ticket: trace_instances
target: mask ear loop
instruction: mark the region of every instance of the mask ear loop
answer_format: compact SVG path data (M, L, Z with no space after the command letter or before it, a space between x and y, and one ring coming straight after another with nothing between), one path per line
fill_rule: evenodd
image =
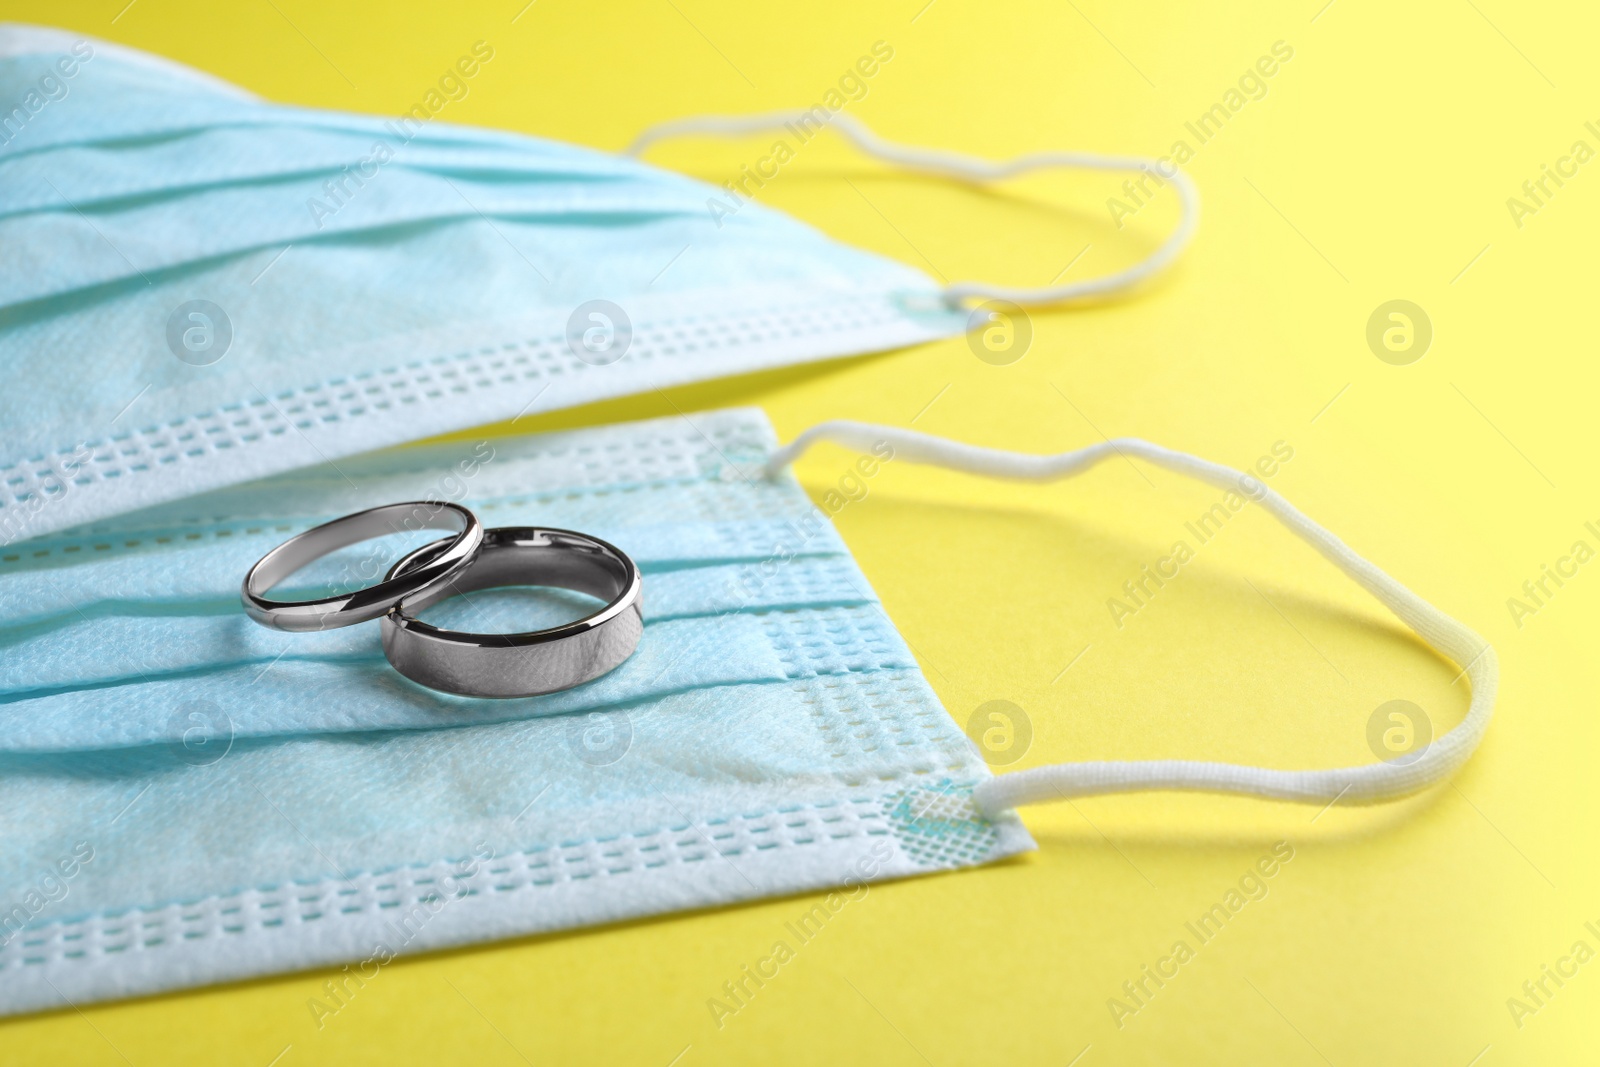
M901 168L976 183L997 181L1037 169L1064 167L1141 173L1153 177L1159 185L1170 181L1176 188L1182 209L1179 225L1153 253L1139 263L1107 276L1046 287L1009 287L980 282L960 282L943 288L946 301L958 305L971 300L1004 300L1022 307L1038 307L1086 297L1100 296L1126 289L1167 267L1182 251L1198 228L1200 195L1190 178L1173 164L1167 174L1160 162L1142 157L1107 156L1077 152L1045 152L997 163L957 153L907 146L883 140L852 116L838 112L825 124L838 130L863 153ZM626 156L637 157L649 146L661 140L696 135L734 137L818 120L808 111L786 111L753 116L705 116L670 121L645 129L625 151Z
M1413 760L1319 770L1287 770L1188 760L1102 761L1049 765L1001 775L977 785L972 796L979 809L990 816L1020 805L1088 795L1153 790L1185 790L1243 794L1307 803L1377 803L1405 797L1447 779L1471 757L1489 725L1498 685L1498 662L1493 648L1469 628L1438 610L1361 556L1253 476L1139 439L1122 438L1055 455L1033 455L978 447L899 428L841 420L814 425L772 455L763 468L773 478L819 440L825 439L864 452L885 441L893 446L896 458L992 477L1045 482L1075 476L1112 457L1133 457L1253 500L1391 610L1423 640L1457 664L1470 679L1472 693L1466 716L1458 725L1435 740Z

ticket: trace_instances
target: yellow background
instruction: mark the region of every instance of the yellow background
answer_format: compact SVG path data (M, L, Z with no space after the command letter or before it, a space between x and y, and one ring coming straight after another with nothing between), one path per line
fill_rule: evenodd
M1172 794L1089 799L1024 811L1041 851L1011 863L874 887L719 1031L705 1002L814 901L790 899L447 953L391 965L319 1032L305 1006L327 975L307 974L0 1023L0 1058L9 1063L379 1064L384 1063L996 1063L1560 1064L1594 1062L1600 962L1589 963L1519 1028L1505 1002L1600 922L1594 660L1600 563L1591 563L1518 628L1505 603L1600 520L1594 450L1594 236L1600 216L1600 163L1589 163L1518 229L1505 202L1600 119L1592 11L1492 0L1172 5L895 0L777 6L693 0L370 5L254 0L215 4L112 0L0 9L170 55L280 101L393 115L408 107L479 38L497 54L442 117L616 149L649 123L698 112L744 113L813 104L878 39L896 52L850 111L889 138L997 157L1058 148L1159 155L1279 39L1295 54L1188 166L1205 197L1201 233L1178 269L1131 300L1033 315L1032 349L1009 367L982 363L962 338L885 355L707 384L539 418L537 429L759 403L785 437L830 416L895 423L991 445L1045 453L1130 434L1245 467L1281 439L1296 451L1271 484L1365 555L1496 644L1504 667L1501 697L1487 741L1454 783L1391 807L1346 810ZM1216 492L1117 462L1069 484L1017 487L891 462L837 524L958 723L989 699L1023 707L1035 737L1017 768L1064 760L1173 756L1305 767L1370 761L1367 718L1388 699L1415 701L1440 732L1460 720L1467 694L1455 671L1259 511L1234 520L1151 604L1117 630L1104 603L1216 499ZM1105 174L1035 178L987 192L895 175L831 143L806 150L760 197L838 237L944 276L1031 284L1104 272L1142 256L1176 218L1170 190L1118 231L1105 207L1119 180ZM1280 839L1296 852L1253 902L1119 1030L1106 1006L1251 867ZM1402 368L1379 362L1364 341L1369 314L1395 297L1423 306L1436 333L1425 358ZM662 145L650 158L720 182L766 149L763 139ZM814 495L843 473L849 456L829 446L800 464Z

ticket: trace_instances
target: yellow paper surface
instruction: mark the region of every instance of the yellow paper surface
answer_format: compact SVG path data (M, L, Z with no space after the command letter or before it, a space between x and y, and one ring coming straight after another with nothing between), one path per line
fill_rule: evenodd
M1398 805L1353 810L1169 794L1089 799L1024 811L1040 852L992 867L872 887L719 1027L708 1006L814 902L797 898L446 953L390 965L319 1026L308 1006L330 975L298 975L0 1023L4 1063L165 1064L613 1063L1474 1064L1593 1063L1600 971L1575 944L1600 952L1600 930L1594 661L1600 562L1578 567L1536 605L1523 590L1583 542L1600 550L1595 444L1594 266L1600 163L1565 161L1579 140L1600 151L1600 108L1591 53L1599 18L1580 6L1505 3L1125 5L1098 0L980 5L961 0L763 5L705 0L364 5L255 0L232 4L111 0L0 9L172 56L280 101L394 115L412 106L480 39L495 56L439 117L618 149L651 122L706 112L739 114L815 104L879 40L895 52L847 109L886 137L998 158L1058 148L1165 155L1182 139L1205 204L1199 239L1175 271L1131 300L1033 314L1027 354L993 366L964 337L895 353L682 388L521 421L518 432L759 403L786 437L826 417L868 419L1013 449L1048 453L1128 434L1242 467L1289 447L1270 484L1373 561L1495 643L1503 668L1501 699L1483 750L1453 783ZM1368 721L1389 700L1412 701L1437 733L1459 722L1468 695L1455 670L1261 512L1247 509L1201 546L1186 528L1219 494L1148 467L1117 462L1066 484L1021 487L892 462L835 521L942 699L963 726L989 700L1022 708L1032 739L1008 770L1065 760L1176 757L1313 768L1373 760ZM759 196L832 234L946 278L1038 284L1108 272L1143 256L1176 220L1171 190L1134 200L1111 174L1042 175L981 192L864 163L833 137L808 145ZM771 138L661 145L649 158L720 183L769 154ZM1367 343L1369 318L1393 299L1416 304L1432 326L1427 354L1404 366L1381 361ZM1175 577L1118 620L1106 602L1186 539L1194 552ZM798 468L815 496L843 476L852 457L829 445ZM1189 927L1243 881L1254 895L1205 940ZM1238 101L1203 143L1185 124ZM1275 847L1293 856L1258 883L1247 877Z

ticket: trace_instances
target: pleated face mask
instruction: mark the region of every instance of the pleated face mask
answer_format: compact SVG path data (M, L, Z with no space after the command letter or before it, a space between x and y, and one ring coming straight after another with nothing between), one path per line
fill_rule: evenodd
M915 269L846 246L740 195L621 157L534 138L449 125L449 105L500 60L480 41L406 114L391 120L270 105L198 73L105 43L13 25L0 32L0 168L0 360L8 382L0 400L0 538L9 542L200 491L492 420L774 365L888 349L967 330L972 298L1038 303L1119 290L1171 261L1194 227L1194 197L1185 177L1171 174L1186 210L1184 225L1146 262L1108 278L1037 290L939 285ZM665 134L736 134L774 125L790 141L835 129L868 151L908 168L980 181L1048 165L1149 169L1148 161L1054 154L998 165L894 146L823 106L798 115L682 123L642 136L636 151Z
M1492 648L1361 558L1254 477L1136 440L1119 440L1052 457L995 452L890 427L824 423L781 450L759 411L737 410L567 433L398 450L218 492L29 543L27 552L0 556L0 598L9 606L0 679L0 885L19 887L0 913L0 1011L22 1011L326 964L346 964L337 986L366 981L395 956L444 946L814 889L834 889L806 920L813 932L878 880L988 862L1032 847L1014 806L1088 794L1150 789L1212 790L1322 804L1387 801L1439 782L1468 759L1489 722L1498 671ZM1171 759L1036 767L995 777L937 700L828 519L867 492L886 464L935 463L986 476L1043 480L1072 476L1113 455L1153 463L1256 502L1377 598L1471 677L1472 703L1461 724L1405 758L1366 766L1298 771ZM372 627L290 634L258 628L238 609L238 576L274 542L349 509L417 496L464 502L492 525L550 524L587 531L623 548L644 571L645 633L633 657L601 680L548 696L496 701L451 697L409 682L387 667ZM507 590L439 604L439 625L500 633L581 615L584 609ZM367 581L403 548L364 544L330 555L303 578L315 588ZM816 507L784 468L822 437L855 448ZM307 1005L317 1019L339 1007L337 996Z

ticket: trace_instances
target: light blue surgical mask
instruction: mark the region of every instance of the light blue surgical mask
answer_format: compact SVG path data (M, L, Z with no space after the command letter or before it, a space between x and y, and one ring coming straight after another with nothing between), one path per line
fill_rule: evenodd
M988 297L1029 305L1124 289L1175 258L1194 226L1194 192L1182 174L1168 175L1186 209L1184 224L1145 263L1107 278L1030 290L938 283L913 268L848 247L755 202L727 211L729 192L628 158L535 138L450 125L422 106L395 120L277 106L162 60L55 31L5 25L0 37L0 362L8 376L0 402L0 543L8 543L207 490L470 425L763 367L893 348L962 332L974 321L968 303ZM1149 169L1149 161L1056 154L997 164L889 145L840 112L826 122L866 150L911 169L985 182L1040 165ZM641 137L636 152L664 135L743 133L804 115L674 124ZM499 62L483 42L463 52L462 78L483 77Z
M1498 673L1492 648L1352 551L1253 476L1128 438L1053 456L1028 456L965 445L896 428L841 422L814 427L780 450L759 411L735 410L567 433L396 450L193 498L36 541L0 559L0 600L18 607L0 630L0 812L0 886L22 887L0 905L0 1012L21 1011L343 961L361 977L400 953L829 886L840 908L875 880L990 861L1032 846L1014 806L1095 793L1153 789L1217 790L1327 805L1392 800L1444 780L1468 759L1489 724ZM1045 765L995 777L938 703L828 518L868 495L886 463L932 463L982 475L1037 480L1071 477L1113 456L1151 463L1255 502L1375 596L1470 676L1473 699L1462 723L1407 758L1353 767L1288 770L1173 759ZM384 667L374 627L288 635L258 628L236 608L237 576L271 544L347 509L405 497L464 501L489 524L556 524L598 533L630 553L645 573L645 632L638 652L609 676L561 694L505 701L460 699L417 686ZM480 632L560 623L594 607L574 593L500 589L439 604L434 622ZM307 595L369 582L405 545L375 542L340 550L294 581ZM785 469L824 438L849 446L834 492L813 506Z
M15 607L0 625L0 812L0 895L0 949L0 1011L14 1012L306 967L825 887L857 899L868 881L995 860L1032 846L1015 815L981 816L970 796L991 774L939 703L828 518L848 502L814 506L791 476L764 477L776 441L760 411L736 410L598 429L397 450L210 494L35 541L0 561L0 601ZM488 525L555 524L595 533L628 551L644 571L645 634L635 655L606 678L560 694L499 702L452 697L412 684L385 665L375 625L321 634L282 634L254 625L238 608L238 578L260 554L290 533L365 504L424 497L462 501ZM482 632L575 617L586 610L569 595L507 590L441 603L429 618ZM345 549L296 581L305 587L365 584L402 547L374 542ZM884 442L841 460L841 474L866 491L896 453ZM65 894L28 894L47 872Z

